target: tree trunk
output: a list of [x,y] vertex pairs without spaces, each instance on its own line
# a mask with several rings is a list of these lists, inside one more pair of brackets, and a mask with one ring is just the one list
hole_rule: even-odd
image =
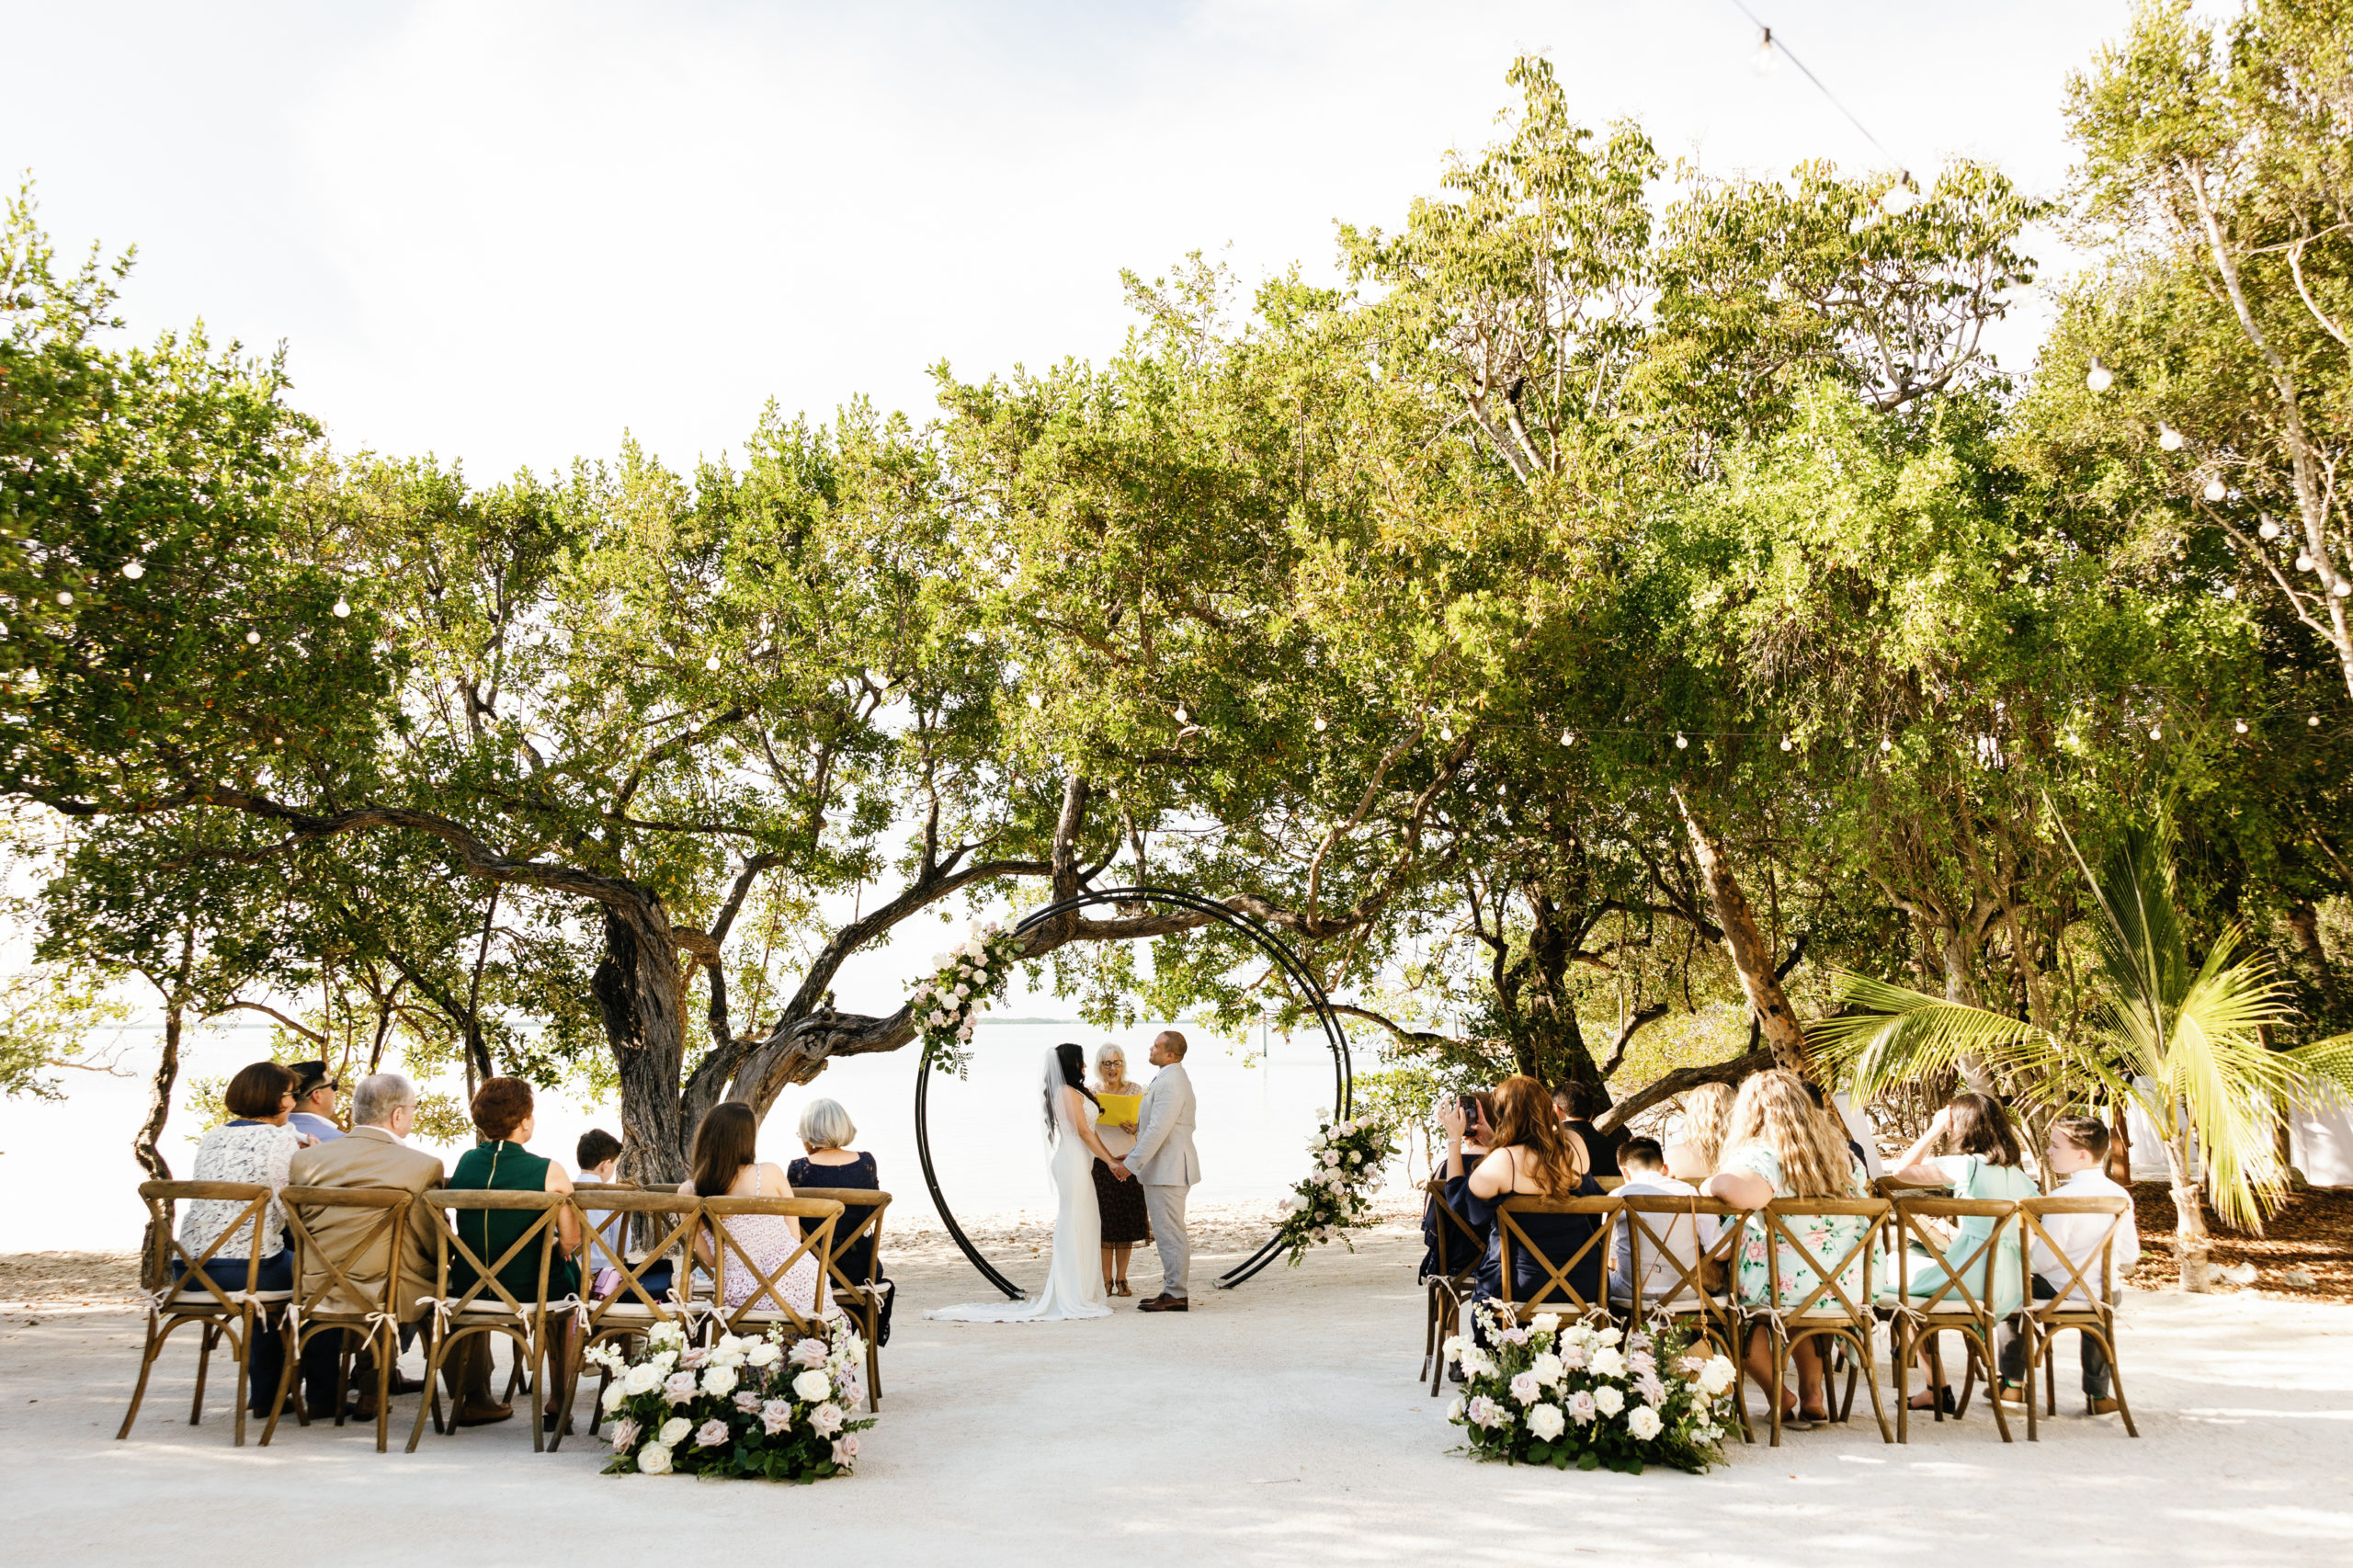
[[680,1008],[682,983],[669,925],[659,898],[644,893],[634,906],[603,905],[605,950],[592,982],[620,1084],[623,1152],[620,1174],[646,1187],[676,1185],[688,1172],[690,1130],[683,1126],[679,1102],[684,1048]]
[[[1945,979],[1945,992],[1948,1002],[1972,1006],[1982,1005],[1974,980],[1972,945],[1960,928],[1949,926],[1939,937],[1939,958]],[[1954,1063],[1968,1089],[1989,1098],[2000,1098],[1998,1087],[1982,1058],[1974,1052],[1962,1052]]]
[[2109,1147],[2107,1161],[2107,1172],[2110,1179],[2121,1186],[2129,1186],[2131,1180],[2131,1144],[2128,1104],[2121,1097],[2111,1102]]
[[1684,820],[1728,950],[1766,1043],[1777,1066],[1812,1077],[1812,1063],[1803,1035],[1775,973],[1770,947],[1764,938],[1748,901],[1721,852],[1677,790],[1674,795]]
[[[167,1119],[176,1082],[185,1004],[175,1000],[166,1006],[162,1048],[151,1079],[147,1113],[133,1140],[132,1154],[148,1180],[171,1181],[172,1173],[157,1144]],[[154,1277],[162,1267],[162,1237],[156,1233],[156,1222],[152,1209],[142,1237],[142,1286],[160,1290],[163,1280]],[[167,1205],[164,1222],[168,1226],[174,1220]]]
[[2202,1292],[2211,1290],[2209,1258],[2211,1239],[2203,1219],[2201,1188],[2191,1174],[2188,1128],[2184,1124],[2164,1143],[2171,1179],[2171,1193],[2177,1210],[2176,1240],[2183,1290]]

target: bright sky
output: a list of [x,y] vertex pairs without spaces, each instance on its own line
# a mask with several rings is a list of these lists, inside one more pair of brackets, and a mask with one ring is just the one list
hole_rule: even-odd
[[[1433,190],[1442,152],[1486,141],[1516,51],[1550,53],[1583,117],[1640,116],[1664,150],[1719,171],[1774,171],[1817,154],[1859,170],[1887,163],[1790,65],[1756,74],[1756,31],[1730,0],[1201,1],[1190,4],[119,4],[0,0],[11,68],[0,105],[0,168],[35,175],[47,223],[63,243],[140,246],[130,312],[141,335],[201,316],[218,337],[289,347],[297,398],[347,447],[460,457],[479,480],[613,450],[625,430],[676,463],[738,444],[767,399],[822,416],[852,394],[928,415],[927,368],[945,358],[968,375],[1113,350],[1125,328],[1117,270],[1154,271],[1196,247],[1227,253],[1249,281],[1297,261],[1328,276],[1335,219],[1393,225],[1412,195]],[[1755,9],[1908,165],[1927,169],[1952,152],[1996,159],[2031,189],[2055,194],[2067,169],[2059,110],[2063,76],[2125,22],[2124,0],[1981,0],[1969,6],[1750,0]]]

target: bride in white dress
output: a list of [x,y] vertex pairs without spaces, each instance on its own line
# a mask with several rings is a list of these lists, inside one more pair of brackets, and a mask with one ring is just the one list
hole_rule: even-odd
[[1044,1108],[1051,1148],[1049,1168],[1059,1198],[1050,1269],[1044,1288],[1037,1296],[1020,1301],[972,1303],[926,1312],[926,1318],[968,1322],[1034,1322],[1108,1317],[1100,1268],[1101,1218],[1091,1174],[1092,1161],[1101,1157],[1120,1179],[1133,1179],[1097,1139],[1088,1108],[1096,1098],[1084,1085],[1084,1051],[1076,1044],[1063,1044],[1047,1052],[1043,1064]]

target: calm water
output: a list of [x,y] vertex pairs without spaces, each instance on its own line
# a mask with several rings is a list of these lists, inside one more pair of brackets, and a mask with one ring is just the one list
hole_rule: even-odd
[[[124,1250],[136,1246],[142,1221],[129,1141],[144,1110],[144,1082],[68,1073],[66,1102],[0,1101],[0,1250]],[[1199,1205],[1274,1200],[1308,1168],[1304,1144],[1333,1103],[1332,1058],[1317,1036],[1235,1040],[1188,1027],[1204,1179],[1192,1197]],[[932,1145],[940,1183],[960,1218],[1013,1210],[1051,1210],[1039,1070],[1046,1049],[1067,1039],[1093,1051],[1107,1036],[1077,1023],[983,1020],[968,1080],[936,1077],[930,1096]],[[876,1153],[884,1181],[912,1213],[930,1211],[915,1152],[912,1106],[916,1057],[912,1047],[888,1055],[845,1060],[779,1100],[763,1129],[762,1154],[782,1165],[801,1151],[792,1134],[801,1105],[817,1095],[840,1100],[859,1126],[857,1145]],[[592,1124],[619,1131],[618,1104],[581,1105],[543,1096],[532,1147],[570,1163],[577,1135]],[[191,1043],[182,1081],[223,1076],[267,1052],[267,1028],[210,1030]],[[193,1161],[192,1119],[176,1114],[162,1143],[176,1174],[187,1176]],[[1159,1023],[1112,1035],[1127,1050],[1133,1079],[1149,1081],[1144,1051]],[[122,1060],[142,1068],[153,1059],[149,1031],[133,1031]],[[447,1161],[460,1151],[436,1147]]]

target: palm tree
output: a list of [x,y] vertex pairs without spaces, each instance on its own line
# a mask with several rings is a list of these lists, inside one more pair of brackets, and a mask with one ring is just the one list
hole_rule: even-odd
[[2160,810],[2155,825],[2129,828],[2096,875],[2069,835],[2068,844],[2092,889],[2103,919],[2092,933],[2098,959],[2092,1005],[2064,1035],[1984,1009],[1855,974],[1839,975],[1848,1013],[1813,1025],[1808,1038],[1828,1067],[1851,1075],[1859,1099],[1975,1054],[2040,1104],[2076,1105],[2100,1089],[2138,1108],[2156,1131],[2165,1151],[2177,1217],[2177,1242],[2184,1289],[2209,1290],[2209,1241],[2194,1173],[2200,1155],[2217,1211],[2233,1225],[2255,1230],[2283,1198],[2286,1181],[2275,1138],[2282,1101],[2353,1090],[2353,1034],[2281,1051],[2266,1049],[2261,1031],[2291,1017],[2284,984],[2260,956],[2243,952],[2242,932],[2231,926],[2193,965],[2180,914],[2169,815]]

